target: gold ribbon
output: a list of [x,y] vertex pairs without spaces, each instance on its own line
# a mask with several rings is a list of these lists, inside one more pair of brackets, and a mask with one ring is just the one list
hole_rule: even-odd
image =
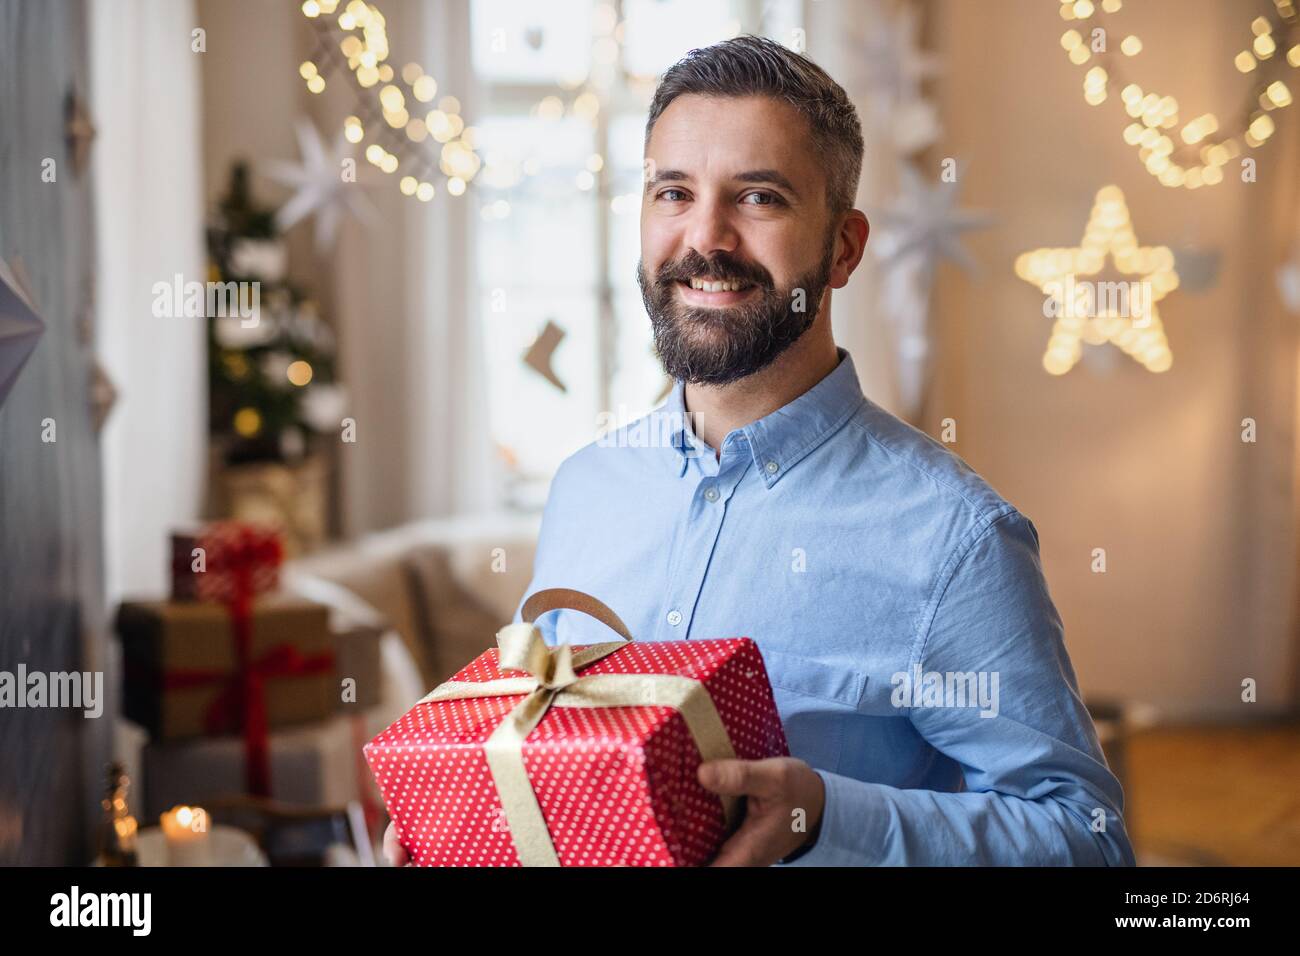
[[[483,746],[521,864],[525,866],[559,866],[559,860],[526,770],[522,749],[524,741],[551,707],[623,707],[668,706],[680,712],[704,761],[736,756],[721,718],[703,682],[678,675],[640,674],[604,674],[579,677],[577,671],[626,647],[632,639],[615,615],[588,595],[560,589],[537,592],[524,607],[525,623],[507,625],[498,631],[499,669],[525,671],[529,676],[498,679],[484,682],[446,681],[423,698],[419,703],[525,694],[525,698],[508,713]],[[588,645],[575,651],[570,645],[548,646],[534,624],[539,608],[570,607],[591,613],[624,635],[628,640]],[[722,797],[725,824],[730,830],[738,820],[739,798]],[[590,604],[597,605],[602,614],[594,612]]]

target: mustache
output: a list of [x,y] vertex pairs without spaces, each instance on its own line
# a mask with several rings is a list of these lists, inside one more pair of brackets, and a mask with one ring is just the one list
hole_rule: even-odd
[[656,281],[659,285],[678,281],[687,282],[694,278],[709,278],[721,281],[738,281],[751,283],[770,290],[773,286],[771,274],[758,263],[747,262],[723,251],[707,258],[691,248],[680,259],[664,262],[656,272]]

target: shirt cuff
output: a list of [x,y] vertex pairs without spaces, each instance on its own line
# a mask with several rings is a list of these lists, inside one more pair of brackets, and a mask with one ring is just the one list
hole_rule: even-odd
[[883,864],[886,854],[886,836],[890,811],[876,789],[880,786],[813,768],[822,779],[825,790],[825,801],[816,840],[808,851],[794,860],[776,865],[801,866],[870,866]]

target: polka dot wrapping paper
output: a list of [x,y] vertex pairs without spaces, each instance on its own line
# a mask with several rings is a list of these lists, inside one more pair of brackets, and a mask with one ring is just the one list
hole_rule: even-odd
[[[700,754],[682,715],[670,706],[552,707],[523,741],[522,759],[557,856],[562,866],[699,866],[711,861],[727,835],[721,799],[697,783]],[[417,866],[519,866],[520,862],[484,749],[485,741],[525,695],[420,702],[363,748],[403,845]],[[632,643],[580,670],[579,678],[601,674],[662,674],[700,680],[712,700],[738,759],[758,759],[789,754],[786,740],[758,646],[748,638]],[[451,681],[484,682],[520,675],[498,667],[498,650],[493,647],[452,677]]]

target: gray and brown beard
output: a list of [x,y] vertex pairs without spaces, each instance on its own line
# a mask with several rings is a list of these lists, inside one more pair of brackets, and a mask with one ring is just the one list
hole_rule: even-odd
[[[769,272],[759,264],[747,262],[721,252],[708,259],[692,249],[678,259],[664,262],[651,283],[642,263],[638,262],[637,279],[652,326],[655,350],[668,375],[692,384],[723,385],[743,378],[767,367],[811,327],[830,277],[835,241],[832,233],[817,267],[787,288],[776,288]],[[705,277],[714,280],[738,280],[755,284],[759,290],[749,301],[733,307],[693,308],[678,302],[675,284]],[[796,290],[803,290],[804,294],[797,302]]]

